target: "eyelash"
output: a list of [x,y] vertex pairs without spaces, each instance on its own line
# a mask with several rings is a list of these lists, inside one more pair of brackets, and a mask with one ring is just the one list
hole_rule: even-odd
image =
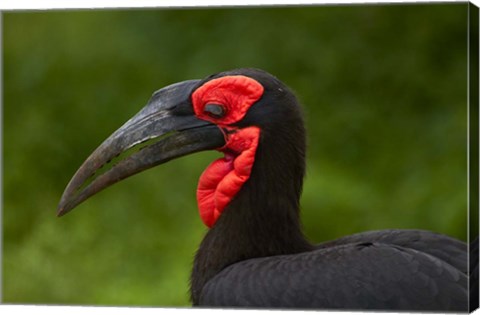
[[217,118],[216,119],[225,117],[226,111],[226,110],[224,106],[220,104],[216,104],[210,103],[208,104],[206,104],[203,111],[208,115],[213,118]]

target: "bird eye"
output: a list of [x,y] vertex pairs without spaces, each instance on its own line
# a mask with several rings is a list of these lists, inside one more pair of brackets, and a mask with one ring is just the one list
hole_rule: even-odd
[[210,116],[214,118],[222,118],[225,114],[226,111],[225,110],[224,106],[219,104],[206,104],[204,108],[204,112]]

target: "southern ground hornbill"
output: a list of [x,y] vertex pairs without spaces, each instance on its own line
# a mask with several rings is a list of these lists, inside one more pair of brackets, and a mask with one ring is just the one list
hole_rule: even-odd
[[[58,215],[63,215],[97,192],[129,176],[181,156],[198,151],[216,149],[225,155],[210,164],[199,179],[197,198],[201,219],[209,228],[196,254],[191,279],[191,297],[193,304],[205,306],[286,308],[416,310],[443,310],[468,311],[468,289],[467,244],[443,235],[421,230],[388,230],[360,233],[317,245],[310,244],[302,233],[299,215],[299,202],[305,170],[305,131],[300,107],[293,93],[275,77],[263,71],[254,69],[238,69],[210,76],[202,80],[190,80],[168,86],[155,92],[146,106],[101,144],[86,160],[70,181],[59,204]],[[138,145],[140,150],[130,150]]]

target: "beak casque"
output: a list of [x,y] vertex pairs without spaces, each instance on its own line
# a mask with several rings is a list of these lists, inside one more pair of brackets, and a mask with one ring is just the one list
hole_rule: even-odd
[[[175,158],[199,151],[221,148],[225,143],[224,135],[220,128],[213,124],[197,118],[194,114],[190,100],[190,96],[200,80],[190,80],[168,86],[155,92],[145,107],[110,136],[85,160],[70,181],[65,190],[59,203],[57,215],[61,216],[69,212],[79,204],[100,191],[130,176]],[[146,145],[139,150],[134,149],[141,144]],[[111,163],[114,159],[116,163]]]

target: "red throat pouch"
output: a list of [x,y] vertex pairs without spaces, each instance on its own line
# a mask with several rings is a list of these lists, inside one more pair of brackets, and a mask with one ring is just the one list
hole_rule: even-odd
[[197,191],[197,200],[201,219],[208,227],[212,227],[225,208],[240,190],[245,182],[249,179],[254,162],[260,135],[260,128],[256,127],[247,127],[247,128],[236,130],[234,133],[228,134],[227,142],[225,146],[218,150],[225,154],[225,156],[212,162],[202,174],[199,180]]

